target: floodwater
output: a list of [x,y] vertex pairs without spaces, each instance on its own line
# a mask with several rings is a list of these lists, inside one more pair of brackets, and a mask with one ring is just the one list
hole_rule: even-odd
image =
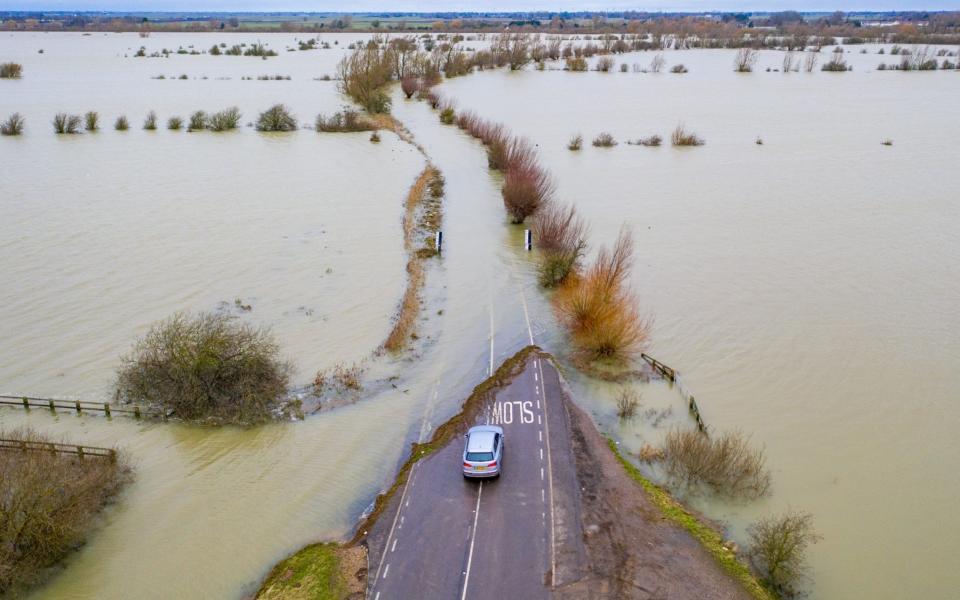
[[[952,563],[958,553],[959,452],[951,426],[960,419],[955,399],[960,388],[960,326],[955,156],[960,127],[950,112],[960,89],[960,73],[874,72],[881,57],[850,53],[854,73],[766,73],[782,56],[764,51],[755,74],[732,74],[732,51],[667,52],[668,66],[683,61],[689,74],[486,72],[445,83],[442,93],[536,141],[565,198],[589,220],[591,246],[611,241],[623,221],[637,234],[635,284],[644,310],[655,318],[651,354],[680,370],[712,428],[742,428],[766,446],[775,493],[765,501],[737,506],[693,498],[708,515],[726,520],[740,540],[746,522],[790,506],[813,512],[823,540],[811,549],[815,598],[949,597],[960,581]],[[0,206],[0,391],[93,399],[107,395],[118,359],[151,323],[177,310],[223,309],[273,329],[306,384],[316,369],[369,356],[385,335],[405,282],[400,223],[404,194],[423,164],[422,156],[389,134],[376,146],[363,134],[259,134],[248,128],[228,134],[141,131],[138,124],[150,109],[161,118],[239,105],[246,122],[275,102],[285,102],[305,122],[344,103],[327,75],[355,35],[322,36],[334,49],[287,53],[295,34],[153,34],[1,34],[0,59],[24,63],[25,79],[0,82],[0,117],[18,110],[28,118],[26,136],[0,139],[4,168]],[[481,147],[418,103],[395,99],[394,114],[408,126],[446,176],[445,253],[429,270],[419,342],[410,356],[374,361],[377,375],[399,374],[394,386],[374,382],[359,403],[292,424],[217,430],[39,411],[0,409],[0,428],[25,424],[92,445],[122,445],[137,468],[137,478],[89,541],[34,598],[239,597],[251,591],[276,560],[310,541],[348,535],[361,512],[389,481],[409,442],[428,435],[490,370],[531,338],[561,355],[565,347],[521,248],[522,229],[505,224],[497,176],[488,172]],[[567,373],[579,401],[631,450],[663,432],[642,419],[617,424],[612,390]],[[681,120],[708,141],[702,148],[564,148],[570,135],[610,132],[619,140],[669,132]],[[141,44],[152,50],[260,40],[281,53],[277,58],[186,56],[131,58]],[[70,138],[54,135],[48,123],[55,112],[101,112],[104,131]],[[683,405],[665,384],[642,387],[646,405],[674,407],[670,423],[683,423]],[[114,132],[111,122],[121,112],[131,118],[131,131]],[[648,64],[651,53],[620,56],[618,62]],[[292,81],[245,81],[266,74],[291,75]],[[231,308],[236,297],[254,307],[249,313]]]

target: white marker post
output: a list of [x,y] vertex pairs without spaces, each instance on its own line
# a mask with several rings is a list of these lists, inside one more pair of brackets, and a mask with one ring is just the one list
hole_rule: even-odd
[[435,237],[435,249],[438,254],[442,253],[443,235],[442,231],[437,231]]
[[530,229],[526,229],[524,232],[525,244],[525,250],[530,251],[532,250],[532,234]]

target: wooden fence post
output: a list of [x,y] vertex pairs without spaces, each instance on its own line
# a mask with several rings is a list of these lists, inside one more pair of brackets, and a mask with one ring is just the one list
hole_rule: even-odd
[[77,446],[77,453],[80,459],[82,459],[84,458],[84,454],[83,447],[81,446]]
[[75,403],[76,410],[78,414],[81,413],[81,405],[80,400],[76,400]]
[[25,409],[29,410],[29,401],[27,397],[23,397],[22,400],[23,405]]
[[134,414],[136,419],[140,419],[141,417],[141,410],[139,405],[134,405]]
[[104,407],[105,415],[108,417],[112,416],[111,415],[111,411],[109,403],[104,402]]
[[53,399],[49,399],[48,404],[49,402],[49,409],[53,412],[55,412],[55,406],[54,401]]

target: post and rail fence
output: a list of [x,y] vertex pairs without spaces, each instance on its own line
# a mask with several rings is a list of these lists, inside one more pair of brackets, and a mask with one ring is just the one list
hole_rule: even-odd
[[[92,412],[101,412],[110,417],[115,414],[131,415],[138,420],[151,411],[138,405],[124,406],[119,406],[106,402],[98,402],[34,397],[26,396],[0,395],[0,405],[18,406],[28,410],[32,408],[46,408],[55,413],[57,409],[75,411],[79,414],[85,411]],[[166,414],[159,414],[166,419]]]
[[117,457],[117,450],[110,448],[46,442],[31,441],[0,438],[0,451],[10,451],[33,452],[43,451],[58,454],[72,454],[81,459],[88,457],[105,458],[115,463]]
[[642,352],[641,356],[656,372],[676,386],[681,396],[687,404],[689,413],[694,420],[700,432],[707,435],[707,428],[703,420],[698,406],[693,394],[689,392],[680,379],[680,373],[674,369],[646,354]]

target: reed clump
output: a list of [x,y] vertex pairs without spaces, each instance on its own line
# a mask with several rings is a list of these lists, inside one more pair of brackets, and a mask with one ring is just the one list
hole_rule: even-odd
[[256,130],[266,132],[284,132],[296,130],[298,126],[297,121],[283,104],[277,104],[260,114],[256,124]]
[[237,107],[233,106],[210,115],[207,121],[207,128],[215,132],[219,132],[231,130],[238,128],[242,115]]
[[456,115],[454,106],[451,102],[445,101],[441,106],[439,115],[440,121],[444,124],[450,125],[454,123]]
[[585,239],[587,230],[585,222],[578,216],[574,204],[564,207],[552,202],[536,214],[533,226],[534,243],[539,252],[538,277],[540,283],[543,287],[552,288],[563,284],[571,274],[577,273],[587,246]]
[[129,122],[126,116],[120,115],[115,121],[114,126],[115,130],[120,131],[125,131],[129,129]]
[[328,117],[322,114],[318,114],[315,121],[315,130],[318,132],[352,132],[367,131],[375,129],[374,124],[368,119],[366,119],[357,111],[347,108]]
[[[6,450],[0,453],[0,595],[7,597],[21,597],[29,586],[38,582],[49,568],[59,563],[73,550],[80,547],[96,521],[96,515],[113,500],[122,488],[131,478],[131,469],[124,453],[118,452],[115,460],[98,457],[79,458],[75,456],[50,452]],[[35,443],[48,444],[64,441],[51,438],[34,430],[22,428],[0,432],[2,438]]]
[[10,62],[0,64],[0,78],[11,79],[18,79],[22,77],[23,69],[22,64],[11,62]]
[[700,146],[705,144],[705,141],[693,132],[686,129],[683,123],[677,125],[677,126],[671,135],[671,142],[673,146],[683,147],[684,146]]
[[623,420],[632,419],[635,415],[640,405],[641,395],[637,391],[630,387],[624,387],[619,393],[617,397],[617,416]]
[[24,129],[25,119],[18,113],[13,113],[4,121],[0,125],[0,135],[9,136],[14,136],[21,135]]
[[732,498],[757,498],[768,494],[771,480],[770,473],[766,468],[763,448],[751,447],[749,437],[738,431],[706,435],[697,430],[682,431],[675,429],[667,433],[663,447],[665,456],[664,461],[665,472],[674,484],[689,488],[701,487],[719,495]]
[[625,228],[620,233],[612,248],[601,248],[593,264],[583,273],[571,273],[553,297],[555,311],[568,332],[578,361],[588,363],[600,361],[612,364],[624,364],[643,348],[649,336],[649,324],[639,313],[635,297],[629,286],[628,278],[633,262],[633,243],[631,234]]
[[89,111],[84,115],[85,129],[90,132],[96,132],[99,128],[99,114],[94,111]]
[[143,129],[146,130],[152,131],[157,129],[157,116],[154,111],[150,111],[144,120]]
[[57,134],[77,134],[81,133],[81,127],[82,121],[80,117],[76,115],[71,115],[64,113],[58,113],[54,118],[52,122],[54,130]]
[[116,382],[116,395],[122,402],[142,404],[160,409],[166,414],[172,413],[182,419],[194,422],[249,424],[271,420],[284,412],[283,401],[287,393],[292,366],[280,357],[279,347],[270,333],[221,313],[177,314],[153,326],[146,335],[136,341],[130,354],[123,358]]

